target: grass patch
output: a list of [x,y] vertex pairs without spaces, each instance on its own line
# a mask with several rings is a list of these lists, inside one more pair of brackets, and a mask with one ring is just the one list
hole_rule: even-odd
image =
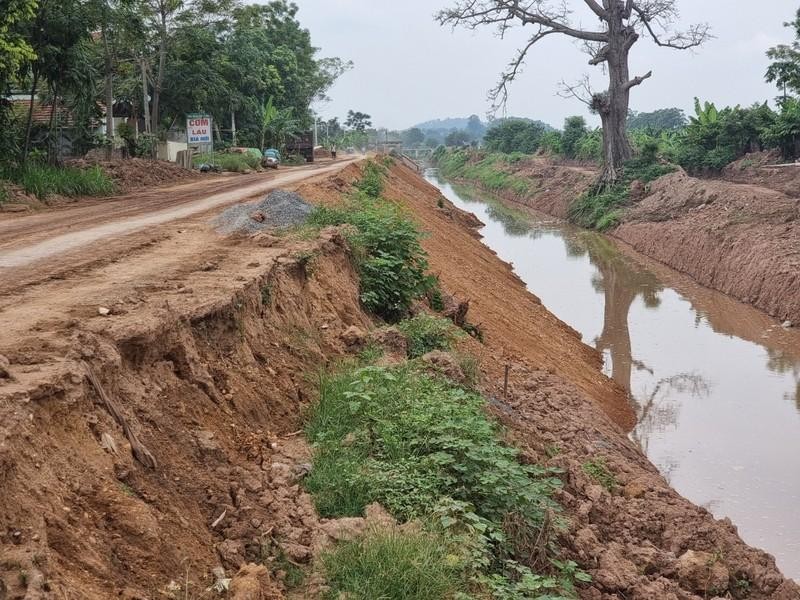
[[616,479],[607,466],[603,458],[598,458],[598,459],[584,463],[582,466],[582,470],[594,480],[605,488],[610,492],[614,491],[618,485]]
[[457,593],[467,591],[463,574],[464,566],[460,560],[454,560],[443,541],[428,533],[403,534],[393,531],[375,533],[363,539],[342,544],[323,557],[330,592],[325,597],[332,600],[345,597],[354,600],[390,599],[395,600],[437,600],[456,597]]
[[213,154],[209,153],[200,154],[193,156],[193,164],[196,168],[203,164],[212,164],[218,166],[221,170],[225,171],[242,173],[249,170],[256,170],[260,168],[261,158],[250,153],[232,153],[214,152]]
[[630,187],[632,182],[639,180],[646,184],[677,169],[674,165],[658,163],[654,156],[645,157],[627,162],[621,180],[616,184],[602,189],[592,188],[577,198],[569,207],[569,219],[573,222],[584,227],[600,231],[604,231],[614,227],[619,224],[623,213],[623,208],[630,203]]
[[528,179],[507,172],[504,168],[521,161],[524,156],[518,153],[506,155],[500,153],[482,154],[467,150],[453,150],[438,155],[437,163],[442,174],[447,177],[465,179],[475,182],[485,189],[494,192],[509,191],[520,196],[524,196],[530,193],[533,185]]
[[0,205],[8,201],[9,197],[9,193],[7,188],[5,184],[1,181],[0,182]]
[[379,198],[383,191],[384,179],[386,172],[385,167],[374,161],[368,161],[364,167],[361,179],[355,183],[355,187],[368,197],[374,199]]
[[[319,228],[327,226],[348,224],[354,226],[354,232],[347,237],[354,251],[356,264],[360,278],[360,298],[366,309],[391,322],[398,321],[406,316],[413,301],[424,296],[435,283],[435,278],[427,274],[427,257],[419,242],[421,234],[409,215],[394,204],[372,195],[382,186],[383,169],[378,165],[371,169],[369,163],[365,169],[365,176],[372,183],[364,184],[365,179],[357,184],[358,191],[345,203],[336,207],[317,207],[306,223],[312,227]],[[374,177],[381,177],[379,187],[375,182]]]
[[21,186],[25,192],[36,196],[40,199],[45,199],[49,196],[58,195],[70,197],[87,196],[107,196],[112,194],[116,191],[116,187],[112,179],[98,166],[82,169],[71,167],[58,167],[31,163],[21,167],[0,169],[0,178],[7,179]]
[[454,327],[450,320],[444,318],[436,317],[424,313],[401,322],[396,327],[408,338],[408,352],[409,358],[417,358],[435,350],[448,351],[463,332]]
[[[520,463],[517,450],[503,444],[501,430],[484,412],[484,400],[476,394],[417,369],[412,362],[398,367],[354,367],[322,377],[319,403],[313,411],[306,431],[315,448],[313,467],[305,482],[322,517],[359,516],[368,504],[378,501],[400,520],[422,519],[428,539],[375,539],[375,534],[353,545],[328,569],[331,580],[353,582],[350,586],[333,588],[354,594],[358,598],[428,598],[424,595],[393,595],[407,583],[403,578],[453,583],[456,573],[477,597],[532,599],[572,594],[574,582],[585,578],[574,563],[532,559],[533,554],[515,557],[515,532],[526,531],[526,539],[550,539],[551,513],[557,508],[550,495],[561,485],[552,470]],[[399,563],[411,560],[413,566],[398,573],[388,566],[388,555]],[[503,530],[511,515],[516,516],[514,533]],[[548,555],[555,547],[546,543],[535,556]]]

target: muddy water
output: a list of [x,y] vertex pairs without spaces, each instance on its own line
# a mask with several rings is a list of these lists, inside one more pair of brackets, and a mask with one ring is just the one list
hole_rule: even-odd
[[774,555],[785,574],[800,581],[800,390],[800,331],[783,329],[774,319],[726,296],[696,285],[676,272],[617,245],[604,236],[582,230],[530,210],[510,207],[466,187],[451,185],[431,171],[426,175],[455,205],[476,214],[486,225],[481,231],[483,241],[509,263],[549,310],[582,334],[584,342],[594,346],[603,354],[605,371],[628,390],[639,421],[631,436],[681,495],[711,511],[717,518],[730,517],[746,541]]

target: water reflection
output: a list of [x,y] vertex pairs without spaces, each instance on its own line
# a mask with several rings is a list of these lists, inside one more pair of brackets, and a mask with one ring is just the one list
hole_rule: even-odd
[[800,577],[800,521],[794,517],[800,501],[800,332],[783,330],[772,318],[726,296],[701,287],[677,273],[614,244],[604,236],[586,232],[528,210],[520,210],[432,177],[431,181],[458,206],[474,212],[486,225],[481,231],[485,243],[507,261],[549,309],[578,331],[604,355],[605,371],[627,390],[639,419],[631,436],[679,492],[721,517],[731,517],[747,541],[774,554],[788,576]]

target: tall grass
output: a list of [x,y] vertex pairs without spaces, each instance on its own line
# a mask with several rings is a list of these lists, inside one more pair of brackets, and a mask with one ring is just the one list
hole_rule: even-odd
[[436,600],[455,597],[458,592],[465,593],[467,589],[463,575],[463,564],[459,561],[453,561],[445,543],[435,535],[423,533],[402,534],[396,531],[385,531],[376,533],[365,538],[340,545],[323,558],[328,584],[331,589],[327,597],[336,599],[345,597],[351,600],[372,600],[381,599],[404,600]]
[[192,164],[196,167],[202,164],[214,164],[224,171],[235,172],[241,173],[250,170],[255,170],[259,168],[261,163],[261,158],[249,153],[224,153],[217,152],[194,155]]
[[486,190],[494,192],[509,191],[519,196],[525,196],[532,191],[534,185],[531,181],[508,172],[507,167],[520,162],[525,156],[519,153],[507,155],[498,153],[486,154],[477,153],[469,150],[455,150],[439,153],[438,164],[443,176],[469,180],[476,183]]
[[18,184],[28,193],[44,199],[52,195],[58,195],[70,197],[85,196],[107,196],[112,194],[116,191],[116,187],[112,179],[98,166],[82,169],[71,167],[56,167],[38,164],[29,164],[16,168],[7,168],[0,170],[0,178],[5,178]]

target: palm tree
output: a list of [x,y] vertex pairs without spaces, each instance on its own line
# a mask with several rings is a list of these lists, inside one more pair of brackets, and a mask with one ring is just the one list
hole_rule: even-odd
[[279,109],[274,104],[273,97],[270,97],[263,105],[261,117],[261,149],[263,150],[266,146],[267,138],[276,146],[284,146],[287,135],[296,131],[299,127],[299,121],[293,117],[293,108]]

